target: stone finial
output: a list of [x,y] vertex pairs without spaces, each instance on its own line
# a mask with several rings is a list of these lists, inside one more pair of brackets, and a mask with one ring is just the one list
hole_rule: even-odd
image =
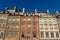
[[35,12],[37,12],[37,9],[35,9]]
[[55,13],[58,14],[58,10],[56,10]]
[[15,9],[17,9],[15,5],[14,8]]
[[23,12],[25,12],[25,8],[23,8]]
[[47,8],[47,13],[49,13],[49,10]]

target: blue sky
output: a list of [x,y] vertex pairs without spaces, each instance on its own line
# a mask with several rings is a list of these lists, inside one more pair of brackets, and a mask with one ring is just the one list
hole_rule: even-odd
[[54,13],[56,9],[57,10],[60,12],[60,0],[0,0],[0,10],[4,10],[6,6],[7,7],[12,8],[15,6],[17,6],[18,9],[26,8],[26,11],[29,12],[34,12],[35,7],[39,12],[43,12],[47,10],[48,8],[50,12],[50,13]]

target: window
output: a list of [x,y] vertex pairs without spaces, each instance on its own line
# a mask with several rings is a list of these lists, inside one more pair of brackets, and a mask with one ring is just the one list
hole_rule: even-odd
[[8,25],[7,28],[10,29],[10,25]]
[[8,31],[7,33],[6,31],[6,37],[10,36],[9,35]]
[[1,24],[1,27],[4,28],[5,26],[5,24]]
[[35,16],[35,14],[31,14],[34,16]]
[[1,25],[0,23],[0,27],[1,29]]
[[30,38],[30,32],[28,32],[28,38]]
[[16,21],[14,20],[16,19],[12,19],[12,22]]
[[10,32],[10,37],[14,37],[14,32]]
[[60,19],[58,19],[57,22],[60,23]]
[[33,21],[35,21],[35,17],[33,17]]
[[29,22],[27,26],[29,29],[31,25]]
[[8,19],[6,18],[8,17],[4,16],[4,20]]
[[21,20],[19,18],[15,20],[18,22]]
[[11,19],[8,19],[8,21],[11,21]]
[[22,24],[22,28],[25,28],[25,26],[26,25]]
[[57,29],[58,29],[58,28],[57,24],[54,24],[54,28]]
[[16,27],[17,28],[19,28],[18,24]]
[[33,24],[33,28],[36,28],[36,24]]
[[33,32],[33,37],[36,38],[36,32]]
[[11,27],[12,29],[15,28],[13,24]]
[[42,31],[40,34],[41,38],[44,38],[44,33]]
[[50,25],[50,29],[53,29],[53,27],[51,23]]
[[26,21],[26,17],[23,17],[23,21]]
[[3,28],[6,27],[5,23],[4,25],[3,23]]
[[22,37],[24,37],[24,32],[22,32]]
[[28,17],[28,21],[30,21],[30,17]]
[[52,19],[55,20],[57,19]]
[[56,36],[58,39],[59,35],[59,34],[60,33],[56,32]]
[[46,23],[45,25],[45,29],[48,29],[48,27]]
[[0,38],[4,37],[3,36],[3,32],[0,32]]
[[43,29],[43,24],[40,24],[40,29]]
[[54,37],[54,33],[52,31],[51,33],[51,37]]
[[11,27],[13,31],[15,27],[14,26],[13,24]]
[[51,20],[51,19],[52,18],[48,19]]
[[27,20],[30,21],[30,19]]
[[3,20],[3,17],[0,18]]
[[35,17],[32,18],[35,19]]
[[40,19],[41,21],[43,20],[41,19]]
[[15,32],[15,37],[18,37],[18,32]]
[[46,36],[48,39],[49,35],[49,34],[50,33],[46,32]]
[[47,21],[44,21],[44,23],[47,23]]

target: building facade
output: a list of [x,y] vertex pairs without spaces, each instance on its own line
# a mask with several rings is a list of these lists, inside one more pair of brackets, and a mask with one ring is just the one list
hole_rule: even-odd
[[[60,36],[59,29],[57,21],[57,19],[54,15],[45,13],[40,13],[41,18],[40,16],[39,19],[40,24],[39,22],[40,32],[40,40],[60,40]],[[42,15],[41,16],[41,14],[42,14]]]
[[35,11],[36,12],[26,12],[24,7],[22,11],[18,11],[16,7],[13,8],[15,9],[12,9],[6,8],[5,11],[1,11],[0,14],[0,40],[60,40],[60,16],[57,10],[55,14],[49,14],[49,10],[48,10],[45,12],[37,12],[36,8]]

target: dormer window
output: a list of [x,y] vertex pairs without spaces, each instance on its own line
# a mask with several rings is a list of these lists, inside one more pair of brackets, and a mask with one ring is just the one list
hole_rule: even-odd
[[24,32],[22,32],[22,37],[24,37]]
[[33,32],[33,37],[36,38],[36,32]]
[[30,16],[30,14],[27,15]]
[[31,14],[34,16],[35,16],[35,14]]
[[23,15],[26,16],[26,14]]

